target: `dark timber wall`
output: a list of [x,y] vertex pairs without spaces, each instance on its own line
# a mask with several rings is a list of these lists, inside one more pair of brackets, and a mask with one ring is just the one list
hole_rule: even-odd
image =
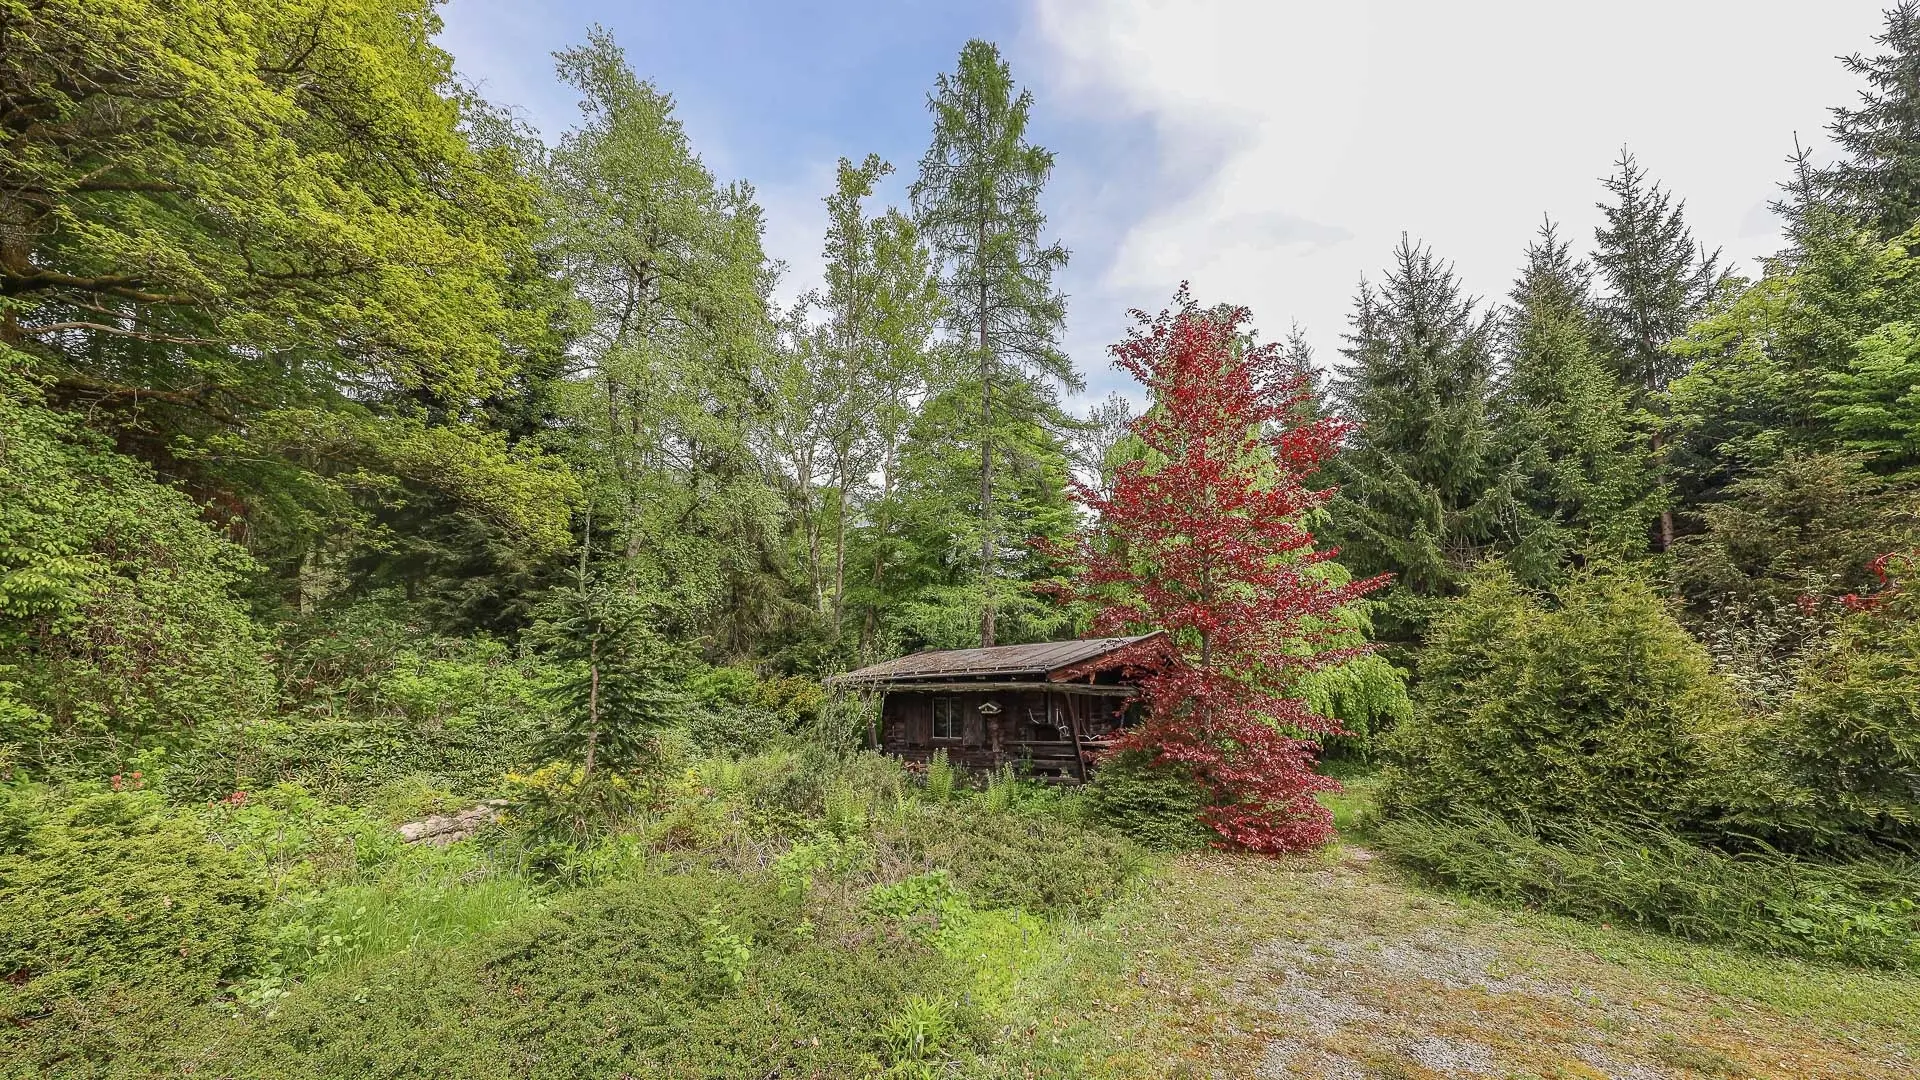
[[1024,764],[1038,774],[1085,779],[1088,753],[1120,727],[1128,698],[1064,692],[1046,683],[1036,683],[1033,690],[889,690],[882,711],[881,748],[908,761],[927,762],[936,750],[944,748],[950,760],[977,770]]

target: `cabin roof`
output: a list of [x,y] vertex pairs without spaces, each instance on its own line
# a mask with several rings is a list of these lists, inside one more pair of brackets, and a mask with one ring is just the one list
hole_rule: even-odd
[[908,683],[970,677],[995,676],[1054,681],[1086,674],[1103,658],[1152,639],[1165,637],[1164,630],[1144,635],[963,649],[921,651],[840,675],[831,680],[834,684],[853,686]]

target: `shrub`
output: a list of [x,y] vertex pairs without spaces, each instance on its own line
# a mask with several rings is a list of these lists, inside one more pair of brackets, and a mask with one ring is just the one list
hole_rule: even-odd
[[[767,879],[694,873],[641,877],[567,895],[546,910],[457,949],[423,948],[381,959],[314,981],[267,1014],[247,1015],[145,1050],[124,1065],[124,1075],[182,1071],[225,1076],[307,1077],[433,1075],[491,1078],[564,1078],[625,1075],[729,1079],[745,1076],[864,1076],[877,1074],[890,1054],[884,1022],[914,995],[933,997],[961,974],[942,954],[903,935],[865,931],[851,912],[813,911],[817,933],[795,933],[806,909]],[[981,1037],[978,1015],[957,1008],[949,1013],[955,1043]],[[743,969],[727,938],[750,946]]]
[[245,858],[212,841],[190,815],[168,809],[155,793],[143,791],[61,793],[17,787],[0,794],[0,834],[6,838],[0,859],[0,1004],[6,1021],[23,1022],[62,1000],[95,991],[140,993],[189,1000],[208,1000],[223,982],[251,970],[263,952],[259,917],[268,898]]
[[1736,713],[1730,690],[1711,670],[1709,660],[1646,582],[1624,571],[1604,569],[1577,572],[1547,598],[1522,590],[1509,570],[1496,562],[1482,567],[1434,627],[1422,663],[1414,717],[1391,736],[1382,803],[1389,813],[1487,810],[1514,819],[1628,821],[1652,814],[1678,824],[1696,813],[1707,764],[1701,743]]
[[702,752],[740,755],[761,752],[782,738],[818,723],[825,703],[825,693],[817,680],[801,677],[762,679],[749,670],[731,667],[708,667],[695,672],[688,680],[688,692],[699,707],[699,715],[687,725],[692,746]]
[[1091,822],[1116,830],[1148,848],[1163,851],[1191,850],[1206,846],[1212,834],[1200,824],[1199,813],[1209,795],[1179,764],[1156,765],[1142,752],[1122,752],[1100,763],[1087,790],[1087,814]]
[[1920,968],[1920,865],[1906,859],[1824,864],[1766,852],[1731,855],[1699,846],[1670,831],[1597,825],[1546,825],[1539,836],[1489,813],[1445,819],[1418,816],[1375,823],[1372,839],[1379,848],[1426,877],[1498,903],[1533,908],[1592,921],[1609,920],[1699,941],[1732,944],[1765,951],[1874,966]]
[[241,788],[293,782],[332,801],[363,804],[399,782],[425,783],[467,800],[500,793],[503,775],[539,761],[533,748],[552,717],[545,691],[556,672],[537,658],[488,639],[425,639],[377,603],[333,614],[301,631],[281,663],[290,710],[280,717],[212,734],[177,757],[165,780],[170,796],[204,800]]
[[1867,564],[1900,537],[1913,538],[1920,527],[1920,498],[1894,492],[1885,481],[1869,473],[1862,458],[1839,454],[1791,454],[1729,486],[1725,499],[1702,509],[1705,532],[1677,540],[1673,549],[1674,580],[1699,615],[1706,615],[1716,603],[1731,611],[1767,614],[1815,600],[1835,605],[1843,593],[1864,590],[1872,583]]
[[1095,916],[1108,905],[1143,864],[1143,853],[1129,841],[1050,819],[1026,814],[986,812],[976,807],[936,806],[899,824],[889,824],[880,830],[881,843],[905,854],[913,865],[950,870],[954,884],[981,908],[1018,908],[1040,916]]
[[273,689],[263,641],[234,590],[256,567],[244,551],[209,528],[194,500],[157,480],[149,467],[115,451],[106,437],[87,431],[77,417],[45,408],[38,388],[19,372],[16,355],[0,346],[0,581],[0,766],[21,765],[42,776],[88,762],[122,763],[150,742],[180,743],[199,726],[260,716],[271,703]]
[[1850,838],[1920,850],[1920,552],[1882,560],[1890,581],[1886,588],[1845,617],[1831,641],[1808,657],[1797,685],[1774,722],[1758,729],[1763,746],[1778,746],[1789,781],[1800,787],[1799,806],[1788,811],[1788,822],[1817,843],[1832,844]]

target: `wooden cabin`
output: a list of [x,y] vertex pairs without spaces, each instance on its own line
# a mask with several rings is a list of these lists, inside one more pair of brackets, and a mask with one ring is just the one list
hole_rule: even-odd
[[912,762],[926,762],[941,748],[954,763],[987,770],[1008,764],[1045,776],[1084,781],[1092,755],[1137,714],[1137,676],[1158,666],[1169,648],[1165,633],[1141,636],[920,652],[837,676],[832,685],[885,695],[873,741],[885,752]]

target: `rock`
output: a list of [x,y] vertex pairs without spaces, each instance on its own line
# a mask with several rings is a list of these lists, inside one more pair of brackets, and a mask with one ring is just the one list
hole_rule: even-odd
[[500,817],[506,805],[506,800],[489,800],[474,807],[448,815],[436,815],[400,825],[398,831],[406,843],[426,843],[436,846],[442,846],[469,838],[482,828]]

